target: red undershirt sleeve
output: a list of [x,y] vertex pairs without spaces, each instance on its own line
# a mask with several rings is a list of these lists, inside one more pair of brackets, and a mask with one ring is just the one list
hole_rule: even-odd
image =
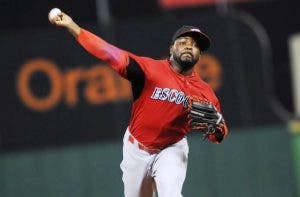
[[117,72],[121,75],[121,76],[126,78],[126,68],[129,63],[129,53],[114,46],[108,43],[101,38],[90,32],[84,29],[81,29],[80,33],[77,38],[77,40],[83,48],[96,57],[106,62]]

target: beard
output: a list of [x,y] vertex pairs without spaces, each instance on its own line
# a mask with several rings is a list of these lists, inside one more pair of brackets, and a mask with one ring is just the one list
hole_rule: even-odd
[[182,54],[180,55],[173,55],[174,60],[177,62],[184,72],[185,71],[186,71],[190,69],[197,63],[198,59],[199,58],[195,58],[193,55],[187,56],[186,54]]

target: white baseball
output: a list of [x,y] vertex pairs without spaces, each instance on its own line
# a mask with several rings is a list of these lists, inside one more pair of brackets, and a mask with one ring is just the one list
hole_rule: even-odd
[[54,8],[52,9],[51,9],[48,15],[49,20],[52,21],[59,15],[62,13],[60,9],[58,8]]

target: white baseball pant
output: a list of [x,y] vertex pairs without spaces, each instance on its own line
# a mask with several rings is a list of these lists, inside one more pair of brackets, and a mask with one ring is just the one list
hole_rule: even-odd
[[122,178],[124,185],[124,193],[125,197],[155,197],[156,192],[159,197],[182,197],[181,192],[186,175],[188,156],[189,149],[186,137],[174,144],[160,151],[159,153],[151,154],[140,148],[138,144],[139,142],[131,136],[130,132],[127,128],[123,140],[123,159],[120,165],[123,174]]

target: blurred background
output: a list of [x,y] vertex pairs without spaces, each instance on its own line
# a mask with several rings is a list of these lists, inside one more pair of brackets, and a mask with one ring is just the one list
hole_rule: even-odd
[[50,8],[57,7],[72,16],[77,23],[115,45],[139,55],[157,58],[167,58],[172,35],[182,25],[197,25],[212,38],[212,45],[195,67],[200,76],[214,88],[222,104],[222,110],[230,128],[230,136],[221,144],[217,145],[201,141],[200,134],[189,134],[190,150],[188,172],[183,192],[184,196],[195,197],[267,197],[300,197],[300,139],[299,135],[300,95],[299,75],[300,71],[300,2],[296,0],[152,0],[145,1],[131,0],[92,0],[80,1],[0,0],[0,17],[1,87],[2,91],[1,102],[0,153],[0,197],[28,196],[65,197],[123,196],[123,188],[119,166],[122,158],[122,138],[130,116],[131,92],[129,84],[114,73],[105,63],[86,53],[69,33],[50,25],[47,16]]

